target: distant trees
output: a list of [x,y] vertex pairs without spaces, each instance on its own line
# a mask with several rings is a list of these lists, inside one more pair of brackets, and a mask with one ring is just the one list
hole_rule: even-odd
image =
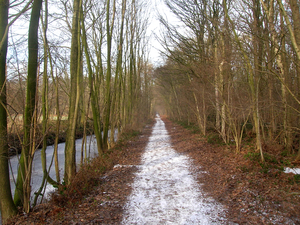
[[299,4],[294,0],[284,3],[280,0],[274,1],[266,1],[260,0],[231,2],[227,0],[199,1],[183,1],[179,0],[171,1],[166,0],[165,3],[181,23],[177,27],[169,23],[162,17],[161,21],[165,28],[165,33],[161,39],[164,46],[167,59],[165,65],[155,71],[156,83],[161,86],[159,90],[165,101],[168,113],[174,119],[196,123],[203,134],[207,134],[208,130],[213,129],[218,132],[221,139],[227,144],[233,141],[236,146],[236,152],[240,151],[242,138],[246,135],[255,135],[256,148],[260,153],[262,162],[264,159],[262,143],[276,142],[284,146],[285,151],[292,153],[298,152],[298,159],[300,158],[299,143],[299,74]]

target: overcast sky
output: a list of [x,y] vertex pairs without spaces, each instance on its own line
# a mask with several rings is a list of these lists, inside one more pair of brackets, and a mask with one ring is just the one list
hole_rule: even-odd
[[156,66],[160,65],[163,63],[163,59],[160,55],[159,50],[163,50],[159,42],[156,38],[155,36],[156,36],[160,37],[162,33],[163,28],[160,24],[158,20],[159,14],[160,14],[167,18],[169,22],[176,22],[175,18],[168,8],[164,3],[163,0],[153,0],[155,1],[151,1],[151,16],[149,30],[149,36],[151,33],[150,52],[149,56],[152,63]]

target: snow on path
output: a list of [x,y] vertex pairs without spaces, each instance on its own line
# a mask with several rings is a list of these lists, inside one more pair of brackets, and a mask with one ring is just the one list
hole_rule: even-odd
[[133,190],[125,207],[122,224],[145,224],[149,225],[166,224],[221,224],[222,207],[216,203],[211,199],[204,199],[198,184],[189,169],[190,165],[190,160],[187,156],[178,154],[171,146],[170,139],[166,129],[164,123],[160,118],[156,118],[156,122],[144,154],[142,158],[142,164],[139,168],[132,186]]

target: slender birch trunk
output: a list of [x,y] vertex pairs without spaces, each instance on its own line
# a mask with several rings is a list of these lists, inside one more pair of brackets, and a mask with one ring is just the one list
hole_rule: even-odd
[[48,56],[49,58],[48,49],[47,37],[48,17],[48,2],[49,1],[45,0],[45,18],[44,23],[42,23],[43,32],[44,52],[44,70],[43,74],[42,95],[42,118],[43,116],[42,125],[42,135],[43,137],[41,153],[41,158],[43,173],[43,177],[41,185],[39,189],[35,194],[35,197],[33,202],[33,206],[35,206],[38,198],[41,194],[46,182],[47,181],[53,185],[57,185],[57,184],[49,175],[47,170],[46,155],[47,142],[48,120],[48,87]]
[[[57,70],[56,71],[56,78],[54,78],[53,73],[53,68],[51,68],[51,73],[55,88],[55,92],[56,108],[56,119],[57,117],[56,124],[55,133],[54,152],[55,169],[56,175],[56,179],[57,183],[60,183],[60,174],[58,158],[58,145],[60,129],[60,120],[61,120],[60,116],[59,97],[58,82],[59,82]],[[52,65],[52,62],[49,63]],[[51,60],[51,56],[50,58],[50,62]]]

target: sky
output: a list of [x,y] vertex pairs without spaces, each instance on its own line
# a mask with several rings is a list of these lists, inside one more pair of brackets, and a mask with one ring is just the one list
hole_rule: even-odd
[[[163,49],[157,38],[161,36],[163,32],[163,28],[158,20],[159,14],[163,15],[169,21],[175,21],[175,18],[167,7],[162,0],[149,0],[150,8],[150,13],[148,34],[146,35],[150,37],[149,46],[149,60],[154,66],[158,66],[163,64],[163,58],[160,54],[160,51]],[[29,18],[30,11],[29,9],[26,16],[22,16],[14,23],[10,30],[10,44],[14,43],[16,47],[15,49],[10,45],[8,53],[8,58],[10,65],[15,67],[12,71],[15,70],[21,70],[16,67],[21,67],[23,66],[22,60],[26,60],[27,56],[27,45],[25,45],[28,33],[28,21],[24,20],[24,17]],[[48,39],[51,36],[61,36],[61,32],[66,33],[60,30],[53,33],[50,28],[48,30]],[[14,61],[17,54],[19,59],[19,62]],[[49,7],[51,8],[53,7],[50,0]],[[48,10],[52,13],[53,13],[53,10]],[[9,13],[13,13],[12,9]],[[49,28],[53,25],[49,24]],[[50,23],[53,21],[49,21]]]
[[163,0],[155,0],[150,2],[152,3],[151,7],[151,17],[149,27],[149,35],[151,35],[150,48],[150,50],[149,57],[154,66],[158,66],[163,64],[163,58],[160,54],[160,50],[162,50],[162,47],[160,43],[157,39],[156,37],[160,37],[162,35],[163,29],[158,19],[159,15],[161,15],[166,18],[169,22],[173,23],[177,22],[175,17],[164,3]]

